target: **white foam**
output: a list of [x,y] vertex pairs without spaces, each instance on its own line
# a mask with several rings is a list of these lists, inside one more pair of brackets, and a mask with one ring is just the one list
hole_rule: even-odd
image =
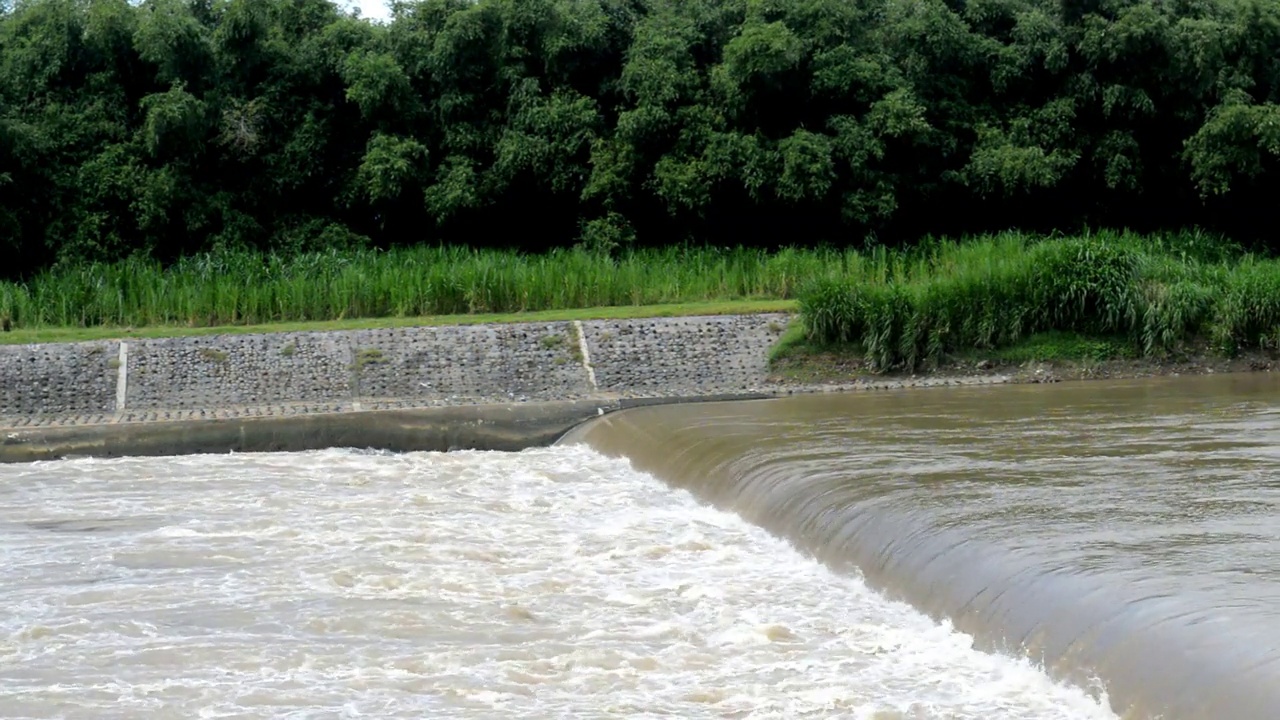
[[[977,652],[967,637],[870,591],[858,579],[834,574],[739,518],[698,505],[691,497],[584,448],[569,446],[518,453],[375,455],[331,450],[316,453],[53,463],[0,473],[10,500],[0,511],[6,613],[0,615],[0,701],[5,717],[549,717],[662,714],[684,717],[820,718],[1099,719],[1115,716],[1082,690],[1060,686],[1024,661]],[[149,531],[32,532],[24,521],[91,516],[152,519]]]

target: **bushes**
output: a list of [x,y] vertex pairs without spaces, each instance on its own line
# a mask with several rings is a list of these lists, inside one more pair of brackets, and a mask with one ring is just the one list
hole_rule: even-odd
[[1170,250],[1187,244],[1172,238],[1144,238],[1122,235],[1043,240],[1008,235],[962,243],[932,243],[927,251],[883,259],[883,272],[827,278],[815,282],[801,295],[801,310],[811,340],[821,343],[859,343],[869,363],[880,369],[899,367],[910,369],[937,362],[944,354],[961,350],[1007,347],[1032,334],[1056,331],[1125,338],[1146,356],[1162,354],[1186,342],[1210,337],[1224,353],[1246,348],[1280,349],[1280,262],[1257,259],[1202,261],[1204,255]]
[[1029,275],[1028,282],[1016,277],[1009,279],[1024,286],[1029,312],[1027,331],[1066,330],[1094,334],[1106,334],[1121,331],[1133,324],[1137,301],[1133,291],[1137,267],[1136,253],[1130,248],[1093,238],[1054,241],[1037,245],[1029,249],[1023,269]]
[[1218,299],[1214,306],[1213,339],[1218,349],[1229,354],[1252,348],[1271,350],[1280,349],[1280,262],[1249,259],[1236,267],[1227,277],[1223,287],[1215,289]]

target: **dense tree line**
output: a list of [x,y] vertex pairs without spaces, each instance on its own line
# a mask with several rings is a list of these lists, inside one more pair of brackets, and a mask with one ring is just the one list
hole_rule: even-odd
[[1280,194],[1280,3],[1275,0],[430,0],[393,3],[392,22],[366,22],[325,0],[0,0],[0,245],[9,277],[61,260],[112,259],[142,251],[163,259],[218,247],[296,249],[445,242],[537,249],[582,241],[601,247],[684,241],[761,245],[860,240],[869,233],[894,243],[928,233],[1119,226],[1157,230],[1197,225],[1241,236],[1264,236],[1271,228],[1270,202]]

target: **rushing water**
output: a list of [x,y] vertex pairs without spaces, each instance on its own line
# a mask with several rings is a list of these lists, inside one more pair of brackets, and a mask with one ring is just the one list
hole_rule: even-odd
[[607,453],[625,453],[636,465],[771,530],[831,566],[859,571],[872,586],[972,634],[982,648],[1032,657],[1055,677],[1079,684],[1102,679],[1114,706],[1127,717],[1178,720],[1272,720],[1280,716],[1280,407],[1280,377],[1255,375],[827,397],[682,408],[646,408],[600,419],[571,435]]
[[681,718],[1081,719],[1113,717],[1082,691],[1055,684],[1031,664],[973,650],[970,639],[813,562],[763,531],[581,446],[518,453],[380,454],[349,452],[61,462],[0,469],[0,711],[3,718],[548,718],[671,717]]
[[1275,378],[1257,377],[842,396],[633,410],[596,420],[554,447],[515,453],[386,454],[336,450],[314,453],[58,462],[0,467],[0,718],[595,718],[599,717],[944,719],[959,720],[1115,718],[1185,720],[1250,720],[1280,716],[1280,427]]

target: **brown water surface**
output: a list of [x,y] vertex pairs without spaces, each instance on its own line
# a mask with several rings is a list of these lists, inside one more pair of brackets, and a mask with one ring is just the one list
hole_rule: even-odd
[[1250,375],[814,396],[755,402],[643,408],[601,418],[571,433],[562,443],[585,442],[602,453],[628,457],[633,465],[776,534],[833,568],[864,577],[870,585],[974,636],[980,648],[1031,657],[1052,675],[1082,687],[1104,687],[1112,707],[1127,718],[1182,720],[1275,720],[1280,709],[1280,376]]

